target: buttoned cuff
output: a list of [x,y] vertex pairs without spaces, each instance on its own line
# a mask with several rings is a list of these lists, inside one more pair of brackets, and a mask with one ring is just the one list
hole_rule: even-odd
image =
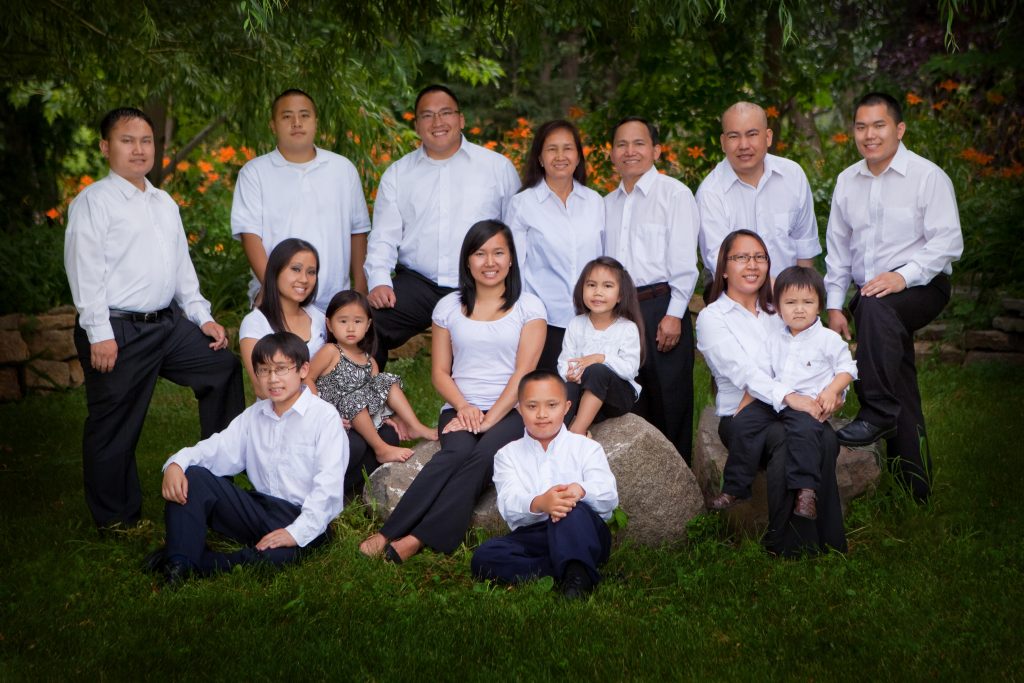
[[368,287],[370,291],[379,286],[386,286],[393,289],[393,281],[389,273],[372,272],[367,274]]
[[191,304],[185,311],[186,318],[198,327],[202,328],[203,325],[214,320],[209,307],[198,304]]
[[772,391],[772,399],[773,407],[777,413],[782,411],[786,407],[785,398],[791,393],[793,393],[793,388],[776,381],[774,384]]
[[801,259],[811,259],[822,253],[821,244],[817,236],[814,237],[796,241],[795,244],[796,258]]
[[679,318],[683,318],[687,309],[687,304],[674,296],[672,296],[666,311],[666,315],[668,315]]
[[925,284],[921,268],[916,263],[908,263],[892,271],[899,274],[904,278],[907,288],[918,286]]
[[293,537],[296,542],[298,547],[305,547],[316,538],[319,534],[313,533],[307,520],[304,521],[305,513],[302,513],[293,523],[283,528]]
[[109,340],[113,340],[115,337],[109,320],[96,325],[82,326],[85,330],[90,343],[94,344]]
[[835,288],[830,288],[827,292],[827,303],[826,308],[831,309],[842,310],[845,303],[846,291]]

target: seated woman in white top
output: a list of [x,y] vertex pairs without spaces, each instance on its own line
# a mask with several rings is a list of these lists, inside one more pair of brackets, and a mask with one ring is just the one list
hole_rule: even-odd
[[317,293],[319,258],[315,247],[305,240],[290,238],[279,243],[268,257],[261,303],[242,320],[239,332],[239,342],[242,360],[258,399],[263,398],[261,384],[256,381],[251,355],[256,343],[267,334],[278,332],[292,332],[305,341],[311,357],[325,344],[326,326],[324,315],[313,304]]
[[585,264],[604,253],[604,202],[600,195],[586,186],[586,164],[578,128],[568,120],[554,120],[543,124],[537,131],[523,167],[521,189],[510,201],[505,217],[516,242],[525,291],[540,297],[545,305],[548,324],[545,342],[538,368],[555,371],[566,328],[574,316],[573,288]]
[[518,383],[525,374],[535,368],[545,339],[544,306],[538,298],[522,291],[515,246],[509,228],[496,219],[477,222],[466,235],[460,255],[459,290],[442,298],[434,309],[432,331],[432,375],[434,386],[446,401],[438,421],[441,448],[416,477],[381,530],[360,544],[360,552],[372,556],[382,553],[388,560],[399,564],[426,546],[440,552],[451,553],[464,539],[475,502],[492,478],[494,454],[504,445],[523,436],[525,426],[516,408]]
[[[766,344],[769,335],[780,332],[785,326],[772,307],[769,255],[762,239],[751,230],[736,230],[723,241],[707,307],[697,318],[697,344],[711,371],[717,388],[716,411],[720,418],[719,435],[727,449],[734,432],[732,422],[736,415],[755,400],[778,405],[782,398],[772,395],[783,389],[770,378]],[[817,492],[817,520],[812,520],[793,515],[796,493],[787,486],[786,474],[791,462],[784,426],[777,422],[767,431],[761,461],[766,466],[770,525],[763,542],[770,552],[786,556],[832,548],[845,552],[847,547],[835,471],[838,443],[832,430],[826,430],[822,443],[820,486]]]

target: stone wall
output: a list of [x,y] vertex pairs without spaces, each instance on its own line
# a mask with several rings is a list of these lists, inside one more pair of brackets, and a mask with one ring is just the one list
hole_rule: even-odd
[[77,358],[73,335],[76,313],[74,306],[62,306],[39,315],[12,314],[0,317],[0,400],[6,401],[19,399],[29,391],[45,391],[80,386],[84,380],[83,368]]

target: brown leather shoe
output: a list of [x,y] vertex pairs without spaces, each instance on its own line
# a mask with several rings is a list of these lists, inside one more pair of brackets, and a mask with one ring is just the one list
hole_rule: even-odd
[[817,518],[816,504],[816,492],[812,489],[804,488],[798,490],[793,511],[793,514],[807,519],[814,520]]
[[707,505],[708,509],[721,511],[729,508],[736,504],[737,500],[736,496],[723,492],[707,501]]

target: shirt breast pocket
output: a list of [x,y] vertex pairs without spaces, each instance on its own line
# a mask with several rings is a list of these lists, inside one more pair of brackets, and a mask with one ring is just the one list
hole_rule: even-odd
[[793,212],[789,211],[777,212],[773,213],[771,218],[772,224],[772,229],[775,235],[781,238],[788,238],[793,220]]
[[918,236],[918,223],[915,210],[910,207],[891,207],[885,209],[885,220],[881,238],[883,242],[891,244],[905,243]]
[[458,194],[462,207],[462,218],[467,222],[467,226],[482,220],[493,219],[502,220],[501,193],[493,178],[489,177],[478,177],[469,179],[458,190]]
[[660,259],[667,248],[667,239],[668,227],[660,223],[647,222],[640,223],[637,236],[639,243],[643,245],[646,254],[649,258],[656,259]]

